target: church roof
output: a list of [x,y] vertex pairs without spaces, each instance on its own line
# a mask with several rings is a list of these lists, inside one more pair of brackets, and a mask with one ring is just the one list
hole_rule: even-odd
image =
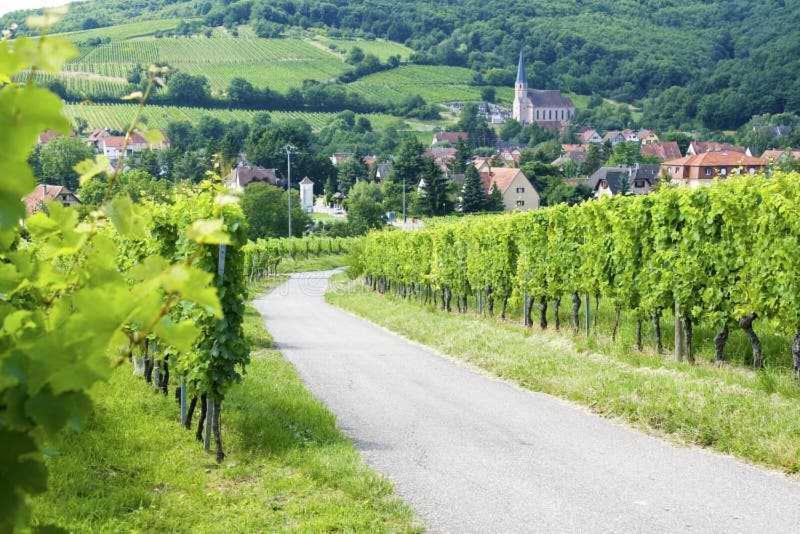
[[525,67],[523,51],[521,49],[520,51],[518,65],[517,77],[516,82],[518,84],[527,84],[527,77]]
[[563,107],[573,108],[574,105],[571,99],[565,96],[558,90],[537,90],[533,89],[528,91],[528,95],[534,107],[558,108]]

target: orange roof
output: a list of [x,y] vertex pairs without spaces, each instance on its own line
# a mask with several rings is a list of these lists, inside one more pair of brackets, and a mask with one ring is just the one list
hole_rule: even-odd
[[72,195],[71,191],[60,185],[39,184],[30,194],[23,198],[27,213],[32,214],[38,211],[45,202],[57,199],[60,194],[64,193]]
[[761,158],[750,156],[740,152],[730,151],[718,151],[713,152],[706,152],[695,155],[690,155],[680,158],[664,162],[663,165],[672,166],[705,167],[718,166],[767,166],[767,161]]
[[519,174],[523,174],[521,170],[517,168],[498,167],[492,168],[490,172],[481,172],[480,174],[483,187],[487,192],[491,192],[492,186],[496,184],[500,192],[504,192]]
[[779,160],[782,156],[787,155],[795,159],[800,159],[800,149],[769,149],[764,152],[761,157],[769,161],[775,161]]

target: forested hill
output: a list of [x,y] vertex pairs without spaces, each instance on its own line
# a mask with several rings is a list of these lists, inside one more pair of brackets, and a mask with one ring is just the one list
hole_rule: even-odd
[[[342,31],[369,34],[405,43],[417,51],[416,62],[465,66],[480,72],[484,79],[495,85],[512,83],[519,46],[524,43],[531,85],[588,94],[597,93],[622,101],[641,101],[645,111],[644,121],[653,127],[700,125],[716,129],[735,128],[759,113],[800,112],[800,2],[780,0],[548,0],[404,0],[400,11],[396,0],[242,0],[235,2],[220,0],[91,0],[69,14],[59,29],[68,30],[113,24],[134,18],[201,17],[207,25],[267,24],[276,26],[325,26]],[[25,18],[18,13],[1,18],[2,25]]]

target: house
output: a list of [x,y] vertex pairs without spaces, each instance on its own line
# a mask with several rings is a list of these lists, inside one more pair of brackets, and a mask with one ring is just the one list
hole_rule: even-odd
[[761,157],[771,164],[778,162],[783,158],[788,158],[800,161],[800,149],[789,148],[785,149],[771,149],[764,151]]
[[594,192],[596,198],[621,194],[627,194],[640,195],[649,193],[658,182],[660,165],[645,165],[637,164],[632,166],[602,167],[589,177],[588,185]]
[[528,86],[523,53],[520,50],[512,113],[513,118],[523,125],[535,123],[544,128],[560,131],[575,117],[575,107],[571,99],[565,96],[559,90],[543,90],[529,89]]
[[424,156],[431,158],[443,172],[447,173],[453,161],[455,161],[457,153],[457,149],[450,147],[434,147],[424,151]]
[[577,164],[581,164],[586,161],[587,153],[587,148],[585,145],[573,144],[562,144],[562,155],[550,164],[561,167],[568,161],[571,161]]
[[525,211],[538,209],[540,200],[539,194],[525,175],[520,169],[514,168],[498,167],[480,173],[482,184],[487,195],[491,193],[492,188],[496,186],[501,193],[506,211],[518,210]]
[[512,149],[505,149],[500,152],[499,157],[504,161],[507,166],[518,166],[519,162],[521,158],[521,151],[516,148]]
[[473,164],[479,172],[485,172],[490,170],[492,166],[491,163],[492,158],[484,157],[478,157],[474,157],[472,162]]
[[678,144],[674,141],[669,141],[665,142],[655,142],[641,145],[641,154],[644,156],[650,156],[655,157],[662,161],[666,161],[676,159],[682,157]]
[[99,144],[100,140],[112,136],[110,129],[106,128],[101,129],[96,129],[91,132],[87,138],[87,143],[91,146],[93,146],[99,150]]
[[230,188],[239,190],[252,183],[265,183],[280,187],[285,186],[285,182],[277,177],[276,168],[269,169],[258,166],[252,166],[244,163],[240,163],[234,168],[224,180],[227,186]]
[[389,175],[391,173],[392,167],[391,163],[387,162],[381,162],[383,163],[378,163],[372,168],[373,178],[376,181],[382,181],[386,179]]
[[[54,139],[63,136],[63,134],[54,130],[46,130],[40,134],[37,139],[37,145],[45,145]],[[72,132],[70,135],[74,135]]]
[[431,146],[434,147],[443,144],[454,146],[460,141],[466,141],[470,138],[468,132],[458,131],[448,132],[450,131],[434,132]]
[[709,152],[719,152],[723,151],[728,152],[737,152],[749,155],[751,155],[749,149],[732,145],[728,143],[710,141],[706,142],[702,141],[691,141],[687,150],[686,155],[697,155]]
[[100,136],[97,142],[97,149],[111,161],[115,161],[121,157],[144,151],[150,148],[155,149],[169,148],[169,140],[164,137],[160,143],[156,144],[151,144],[142,136],[136,133],[132,133],[126,140],[126,136]]
[[647,129],[640,129],[637,133],[640,143],[644,146],[655,143],[658,143],[660,140],[656,133],[651,130]]
[[624,142],[637,142],[635,143],[641,142],[637,132],[629,129],[626,129],[619,133],[622,135]]
[[669,174],[673,182],[694,187],[707,184],[716,178],[724,178],[732,174],[753,174],[763,171],[768,164],[766,159],[749,156],[743,152],[727,151],[713,151],[692,155],[688,155],[678,159],[662,162],[661,167],[662,171]]
[[80,204],[78,197],[70,190],[64,186],[58,185],[39,184],[30,194],[23,198],[27,213],[30,215],[42,210],[47,202],[59,202],[64,206],[70,206]]
[[334,153],[329,158],[331,162],[334,166],[338,166],[351,158],[354,155],[351,153]]
[[584,128],[578,135],[578,139],[581,144],[596,143],[603,143],[603,138],[595,129],[589,128]]
[[625,138],[621,132],[616,130],[612,130],[606,132],[602,138],[604,143],[607,142],[614,146],[620,143],[625,142]]

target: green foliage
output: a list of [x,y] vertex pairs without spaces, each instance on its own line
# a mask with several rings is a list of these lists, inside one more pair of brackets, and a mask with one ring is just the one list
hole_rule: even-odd
[[[2,351],[0,358],[0,403],[4,408],[0,423],[4,454],[0,456],[0,530],[6,531],[25,526],[27,495],[44,491],[48,481],[42,451],[44,441],[66,428],[79,429],[92,409],[87,391],[97,382],[107,378],[113,365],[121,364],[152,341],[168,348],[199,390],[219,396],[236,376],[230,367],[246,362],[247,350],[240,331],[244,294],[239,247],[245,230],[237,204],[215,202],[219,192],[211,188],[181,196],[178,205],[137,205],[124,195],[105,200],[82,222],[75,210],[51,202],[45,210],[26,218],[20,199],[33,189],[33,177],[26,160],[39,133],[45,130],[69,131],[59,98],[31,84],[20,85],[11,81],[19,71],[35,68],[54,73],[71,53],[71,46],[47,37],[36,40],[0,40],[0,106],[0,255],[2,259],[3,304],[0,308]],[[220,242],[230,243],[221,299],[213,282],[218,267],[208,252]],[[83,181],[91,180],[104,169],[100,159],[75,166]],[[54,145],[53,159],[65,149],[72,148],[67,142]],[[54,11],[43,18],[44,23],[58,18]]]
[[483,211],[488,205],[489,200],[482,183],[480,175],[477,169],[474,165],[468,165],[466,170],[462,195],[461,211],[464,213],[471,213]]
[[353,228],[355,232],[361,234],[365,233],[369,230],[382,227],[385,223],[385,214],[383,210],[383,201],[381,189],[377,184],[361,181],[352,187],[345,202],[345,206],[347,210],[348,222]]
[[[687,324],[704,322],[711,328],[719,329],[753,313],[784,334],[800,338],[800,305],[791,296],[800,285],[800,267],[797,263],[800,226],[794,223],[792,206],[800,199],[799,175],[775,171],[769,178],[762,176],[733,177],[703,189],[664,187],[647,196],[610,198],[582,203],[574,207],[558,206],[532,212],[491,217],[473,217],[437,223],[418,231],[372,233],[366,237],[360,263],[366,276],[387,284],[427,284],[435,280],[435,287],[459,287],[464,297],[476,291],[485,293],[485,299],[535,297],[557,302],[564,294],[589,294],[608,300],[614,309],[630,311],[639,321],[658,315],[677,303]],[[448,243],[451,248],[454,236],[465,240],[467,284],[455,272],[462,268],[461,260],[442,253],[433,255],[416,243]],[[800,346],[793,348],[796,369],[800,372]],[[439,273],[434,279],[427,273]]]
[[252,183],[245,188],[242,200],[242,208],[248,224],[248,237],[253,240],[271,237],[286,237],[288,233],[288,195],[292,194],[292,232],[295,237],[301,236],[311,221],[310,217],[300,206],[299,194],[293,190],[289,193],[282,189],[269,184],[259,183]]
[[293,260],[325,257],[329,256],[334,257],[353,251],[361,243],[361,238],[321,237],[310,236],[301,238],[272,238],[249,241],[242,248],[244,255],[244,265],[243,270],[245,279],[251,284],[256,282],[267,276],[277,275],[279,266],[283,260]]
[[78,163],[94,156],[93,151],[84,142],[77,138],[62,136],[52,140],[39,151],[39,181],[46,184],[63,185],[75,192],[78,186],[78,175],[74,168]]

